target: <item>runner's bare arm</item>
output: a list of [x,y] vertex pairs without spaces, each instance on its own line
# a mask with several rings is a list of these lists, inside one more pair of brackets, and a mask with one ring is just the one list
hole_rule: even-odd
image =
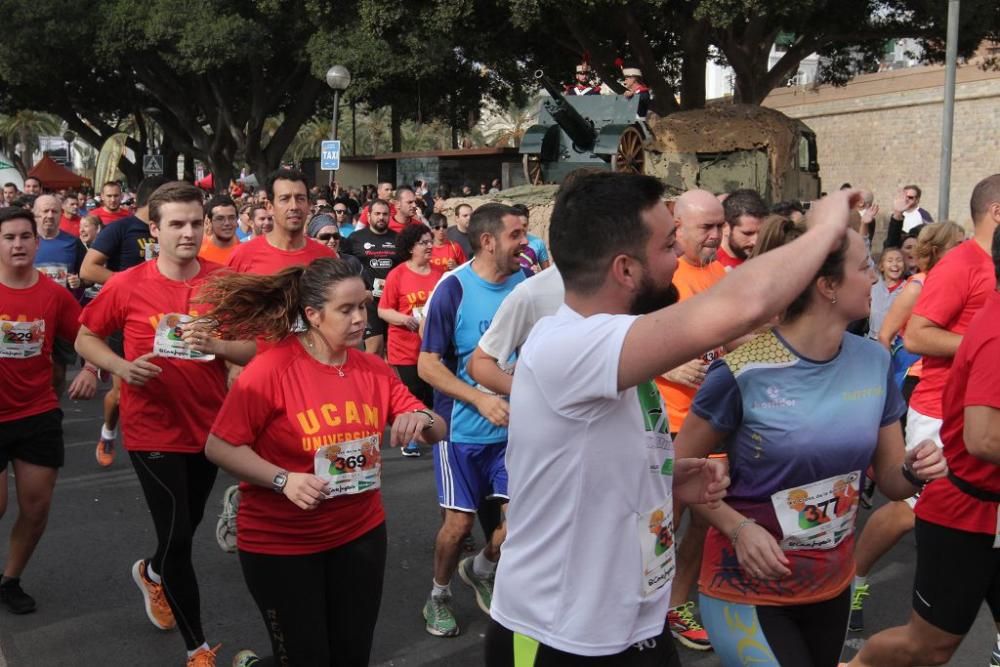
[[918,478],[927,481],[938,478],[947,473],[947,466],[941,450],[930,440],[925,440],[913,450],[906,452],[901,425],[898,421],[880,428],[875,454],[872,460],[878,487],[885,496],[892,500],[901,500],[912,496],[917,488],[906,479],[901,470],[904,460]]
[[501,370],[497,364],[497,360],[485,353],[478,345],[470,357],[467,368],[469,374],[475,381],[494,392],[504,395],[510,395],[513,377]]
[[103,284],[107,282],[115,273],[106,268],[108,260],[108,257],[96,249],[90,248],[87,252],[83,260],[80,270],[80,277],[84,280],[94,283]]
[[922,285],[917,282],[911,282],[904,287],[899,295],[893,302],[883,321],[882,327],[878,333],[879,342],[888,350],[896,336],[906,323],[910,316],[922,289]]
[[950,332],[942,328],[927,318],[914,314],[908,322],[904,339],[904,343],[907,350],[915,354],[947,358],[953,358],[962,340],[962,335]]
[[478,390],[458,378],[446,367],[437,353],[422,351],[418,359],[418,376],[435,389],[453,398],[475,406],[482,416],[495,425],[506,426],[509,414],[509,406],[504,399]]
[[857,196],[856,191],[839,191],[815,203],[810,212],[812,226],[808,232],[793,242],[754,258],[735,269],[711,288],[689,299],[638,318],[627,332],[620,358],[618,376],[619,390],[629,388],[691,360],[708,349],[713,349],[750,332],[781,311],[809,285],[824,260],[842,241],[846,232],[850,204]]
[[129,384],[140,386],[160,373],[162,369],[150,360],[154,356],[150,353],[137,358],[130,362],[119,356],[108,346],[104,340],[91,331],[85,326],[81,325],[74,346],[76,351],[87,361],[114,374]]
[[206,354],[212,354],[232,364],[244,366],[256,355],[256,341],[244,341],[240,340],[234,341],[223,340],[215,336],[212,331],[197,327],[190,327],[184,326],[181,333],[182,340],[193,349]]
[[[251,447],[234,445],[223,440],[210,433],[205,448],[205,457],[240,480],[272,490],[274,477],[285,470],[260,457]],[[302,509],[314,509],[323,499],[326,482],[311,473],[289,472],[283,494]]]
[[967,406],[964,410],[964,422],[963,439],[968,452],[978,458],[1000,466],[1000,409],[988,406]]

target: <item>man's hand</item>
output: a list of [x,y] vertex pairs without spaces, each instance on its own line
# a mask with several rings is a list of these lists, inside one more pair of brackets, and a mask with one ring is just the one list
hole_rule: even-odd
[[98,381],[96,372],[85,369],[79,373],[67,389],[67,393],[68,397],[74,400],[88,400],[95,397]]
[[681,458],[674,461],[673,482],[673,496],[684,504],[705,504],[711,509],[717,508],[726,494],[726,490],[730,484],[726,463],[720,459],[697,458]]
[[862,224],[866,226],[874,222],[880,210],[878,204],[874,203],[864,211],[861,217]]
[[81,283],[79,275],[71,273],[67,275],[67,286],[71,289],[76,289],[80,287]]
[[908,201],[904,190],[900,189],[896,193],[893,199],[893,212],[892,217],[897,218],[901,218],[908,205]]
[[507,401],[500,397],[492,394],[482,393],[475,402],[475,406],[478,412],[494,426],[504,427],[508,426],[509,414],[509,405]]
[[931,440],[924,440],[916,447],[906,452],[905,461],[910,470],[922,481],[927,482],[946,476],[948,472],[947,462],[940,448]]
[[150,380],[156,378],[162,371],[161,367],[150,361],[155,355],[152,353],[147,353],[130,362],[125,362],[124,367],[118,370],[115,374],[128,384],[135,386],[143,386]]
[[419,327],[419,323],[417,319],[412,316],[404,316],[404,320],[400,324],[407,329],[414,332],[418,331]]
[[704,380],[708,365],[699,358],[691,361],[668,372],[663,375],[664,378],[673,383],[694,389],[698,389]]

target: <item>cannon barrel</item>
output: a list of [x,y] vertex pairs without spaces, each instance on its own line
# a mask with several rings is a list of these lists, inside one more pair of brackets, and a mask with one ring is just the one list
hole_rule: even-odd
[[587,120],[568,102],[555,84],[540,69],[535,72],[535,78],[549,94],[552,99],[545,102],[546,108],[552,117],[573,142],[576,147],[582,150],[589,150],[593,148],[597,137],[597,133],[591,122]]

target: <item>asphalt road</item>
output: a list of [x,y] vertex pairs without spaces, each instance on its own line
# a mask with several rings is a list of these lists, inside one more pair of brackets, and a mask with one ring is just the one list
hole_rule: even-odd
[[[19,618],[0,608],[0,667],[163,666],[184,665],[183,643],[178,633],[156,630],[145,617],[140,596],[129,575],[132,562],[153,552],[154,535],[139,485],[126,457],[120,453],[111,469],[99,469],[94,459],[94,448],[100,425],[100,402],[65,402],[66,463],[57,486],[48,530],[22,581],[25,589],[38,599],[39,611]],[[488,618],[477,608],[472,593],[457,577],[453,585],[455,609],[463,634],[449,640],[426,634],[420,610],[430,587],[433,543],[439,521],[430,453],[419,459],[406,459],[390,451],[384,457],[383,490],[388,519],[389,546],[385,588],[373,652],[374,666],[481,666],[481,649]],[[233,654],[246,647],[266,654],[269,646],[261,620],[244,584],[236,556],[222,552],[214,541],[215,515],[219,512],[221,495],[232,479],[221,473],[195,544],[195,565],[201,587],[203,621],[210,644],[222,643],[219,665],[228,665]],[[870,577],[874,592],[866,608],[867,633],[850,633],[844,655],[850,657],[869,633],[904,622],[909,613],[914,556],[912,537],[900,543]],[[984,607],[974,629],[950,665],[982,667],[988,665],[995,629]],[[697,653],[681,648],[682,663],[687,667],[707,667],[720,664],[713,653]],[[5,555],[7,534],[17,509],[12,487],[10,507],[0,523],[0,559]]]

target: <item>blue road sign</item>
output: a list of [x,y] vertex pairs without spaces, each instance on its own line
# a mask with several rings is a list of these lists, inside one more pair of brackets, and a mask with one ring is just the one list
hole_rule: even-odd
[[321,170],[332,171],[338,170],[340,165],[340,160],[341,142],[338,140],[323,140],[321,146]]

